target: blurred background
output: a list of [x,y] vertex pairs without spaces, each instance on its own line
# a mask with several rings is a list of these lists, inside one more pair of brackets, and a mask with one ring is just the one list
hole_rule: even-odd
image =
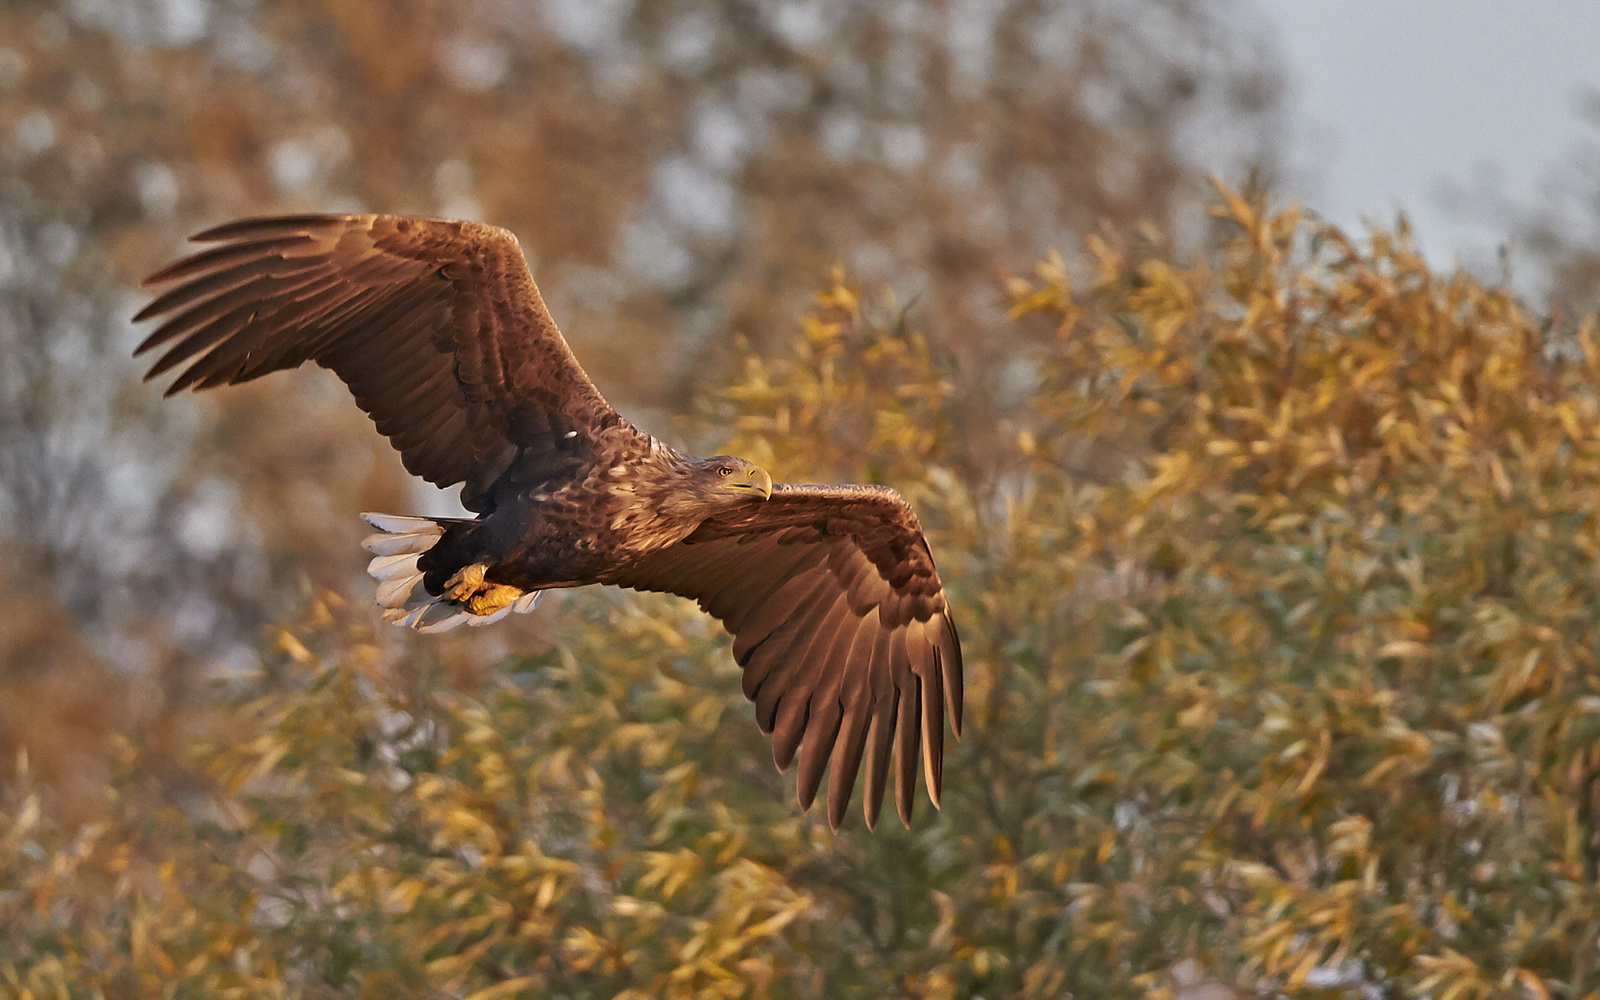
[[[1023,351],[1053,330],[1006,322],[1005,282],[1057,248],[1070,255],[1087,238],[1157,234],[1181,250],[1207,239],[1210,173],[1284,204],[1296,199],[1353,233],[1406,212],[1428,262],[1506,282],[1542,313],[1575,316],[1600,304],[1599,10],[1577,0],[1306,4],[1283,0],[544,0],[0,0],[0,676],[0,761],[24,747],[51,787],[92,801],[106,780],[106,732],[178,755],[200,730],[218,682],[259,677],[273,657],[266,627],[300,610],[320,587],[365,599],[359,510],[449,511],[452,498],[417,486],[332,377],[308,371],[201,397],[165,400],[133,359],[139,278],[180,252],[185,234],[231,217],[286,211],[387,211],[481,218],[514,230],[574,351],[610,399],[645,428],[684,445],[718,444],[703,403],[751,358],[787,354],[816,292],[837,272],[888,295],[921,330],[950,377],[956,475],[977,494],[1004,487],[992,445],[1039,376]],[[546,641],[544,619],[442,643],[438,656],[462,671]]]
[[1099,228],[1150,224],[1191,243],[1203,225],[1206,173],[1256,182],[1355,231],[1404,211],[1422,224],[1421,248],[1438,264],[1514,273],[1524,293],[1581,307],[1594,301],[1600,68],[1588,56],[1600,13],[1577,2],[1419,4],[1066,0],[1015,3],[679,2],[470,0],[459,4],[201,0],[9,0],[0,7],[0,349],[0,525],[7,620],[0,638],[0,684],[24,684],[90,660],[138,689],[141,712],[181,696],[196,670],[250,669],[258,626],[298,601],[304,585],[347,586],[359,570],[357,509],[449,509],[450,499],[422,496],[330,378],[297,375],[199,400],[162,401],[130,356],[139,277],[180,251],[187,232],[238,215],[299,210],[375,210],[483,218],[519,234],[549,304],[587,368],[613,400],[660,433],[742,353],[772,351],[831,268],[895,290],[939,344],[962,356],[964,403],[980,428],[1005,404],[1013,345],[993,333],[1002,276]]
[[[182,250],[185,235],[220,219],[283,211],[375,210],[483,218],[517,232],[550,307],[601,390],[645,427],[669,436],[700,390],[721,384],[740,355],[784,348],[800,311],[837,266],[856,281],[891,287],[940,345],[961,357],[970,460],[981,465],[987,429],[1026,373],[997,325],[1002,275],[1096,230],[1150,224],[1195,238],[1206,173],[1274,178],[1287,158],[1286,66],[1273,21],[1245,2],[809,3],[470,0],[466,2],[99,0],[9,3],[0,6],[0,354],[0,532],[7,613],[0,641],[0,704],[0,733],[47,723],[69,672],[85,676],[84,703],[62,711],[85,726],[165,717],[192,695],[196,676],[255,668],[261,627],[302,603],[307,586],[360,587],[359,510],[449,509],[450,499],[423,495],[335,381],[319,372],[284,376],[237,391],[164,402],[129,353],[143,335],[128,322],[143,300],[137,280]],[[102,674],[122,693],[105,699]]]

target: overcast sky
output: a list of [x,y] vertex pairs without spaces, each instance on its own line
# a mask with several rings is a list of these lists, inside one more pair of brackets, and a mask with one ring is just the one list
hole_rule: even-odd
[[1470,185],[1486,173],[1516,199],[1532,199],[1540,179],[1568,160],[1580,145],[1600,142],[1600,134],[1584,125],[1576,109],[1585,90],[1600,91],[1600,0],[1255,0],[1277,25],[1291,83],[1293,194],[1339,225],[1358,229],[1362,218],[1390,221],[1399,207],[1412,219],[1427,255],[1437,264],[1491,260],[1503,234],[1492,223],[1467,220],[1444,206],[1442,193],[1447,184]]

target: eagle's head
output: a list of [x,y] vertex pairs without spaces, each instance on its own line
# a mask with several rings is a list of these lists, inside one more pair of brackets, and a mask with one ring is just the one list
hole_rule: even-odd
[[623,547],[634,550],[654,549],[683,540],[708,518],[744,505],[769,501],[773,488],[771,476],[764,469],[744,459],[725,455],[701,459],[659,447],[655,453],[656,463],[641,468],[618,465],[608,471],[608,477],[616,481],[610,490],[623,502],[615,512],[610,527],[623,536]]
[[756,499],[769,500],[772,492],[772,478],[764,468],[737,456],[719,455],[698,462],[690,477],[694,490],[702,499],[715,503]]

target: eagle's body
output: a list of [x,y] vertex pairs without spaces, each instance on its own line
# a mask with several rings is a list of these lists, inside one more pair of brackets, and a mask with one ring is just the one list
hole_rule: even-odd
[[636,431],[622,423],[609,431],[576,470],[523,478],[507,473],[478,520],[457,523],[420,562],[427,592],[441,594],[447,580],[467,564],[487,564],[486,580],[528,591],[604,583],[604,574],[633,556],[682,541],[696,527],[696,520],[676,515],[670,490],[650,490],[650,484],[668,483],[691,474],[697,461]]
[[137,317],[165,317],[139,351],[166,345],[150,376],[184,365],[168,392],[238,383],[311,360],[334,371],[400,453],[408,470],[442,488],[462,483],[462,503],[476,519],[362,515],[379,531],[366,540],[385,618],[425,631],[490,621],[534,606],[541,590],[599,583],[687,596],[726,625],[762,730],[772,733],[779,768],[799,759],[799,798],[808,808],[829,766],[828,818],[837,828],[861,765],[866,764],[865,814],[870,827],[876,818],[892,769],[900,818],[908,822],[919,758],[930,797],[938,802],[945,716],[959,734],[963,686],[960,648],[931,554],[910,506],[892,489],[862,486],[774,486],[766,471],[735,456],[691,457],[639,431],[607,404],[578,365],[546,309],[512,235],[480,223],[369,215],[248,218],[197,235],[220,245],[170,264],[147,281],[172,285]]

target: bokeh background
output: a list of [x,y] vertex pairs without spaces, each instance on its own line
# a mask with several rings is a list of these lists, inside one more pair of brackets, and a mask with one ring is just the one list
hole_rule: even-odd
[[[1490,616],[1535,580],[1528,539],[1583,534],[1578,419],[1594,409],[1581,364],[1600,262],[1593,12],[1582,4],[1307,5],[1229,0],[947,2],[4,0],[0,12],[0,836],[0,988],[28,995],[369,995],[1092,995],[1585,996],[1596,987],[1592,754],[1571,716],[1547,719],[1571,755],[1519,772],[1517,739],[1475,728],[1548,707],[1536,683],[1581,706],[1596,682],[1580,618],[1525,623],[1534,646],[1485,651],[1434,619]],[[719,637],[670,601],[565,594],[532,619],[425,643],[373,629],[357,510],[449,512],[452,497],[414,484],[332,377],[307,371],[224,392],[165,401],[131,358],[139,277],[176,254],[185,233],[239,215],[297,210],[377,210],[485,218],[517,232],[553,313],[602,391],[644,427],[689,447],[738,446],[785,478],[893,481],[923,506],[964,617],[978,721],[949,766],[953,806],[905,831],[831,833],[795,811],[764,757]],[[1265,611],[1206,603],[1250,574],[1204,576],[1206,559],[1266,573],[1265,539],[1394,473],[1364,435],[1397,424],[1419,430],[1416,489],[1459,480],[1459,496],[1396,494],[1394,534],[1345,524],[1383,566],[1436,557],[1465,574],[1456,590],[1376,601],[1360,580],[1330,638],[1285,596]],[[1316,457],[1189,479],[1174,463],[1232,460],[1203,397],[1261,410],[1283,434],[1300,412],[1215,351],[1263,315],[1255,292],[1308,310],[1282,316],[1274,384],[1313,397],[1307,441],[1337,425],[1355,480],[1323,484]],[[1482,415],[1467,459],[1454,439],[1397,389],[1361,411],[1323,405],[1367,365]],[[1548,474],[1578,492],[1523,503],[1523,521],[1481,521],[1474,488],[1539,450],[1549,432]],[[1428,857],[1373,860],[1408,835],[1382,818],[1411,792],[1440,840]],[[1221,492],[1281,497],[1275,511],[1196,513]],[[1540,428],[1494,422],[1534,418],[1493,404],[1494,391],[1549,403]],[[1241,621],[1258,611],[1290,633],[1268,657]],[[1595,585],[1574,562],[1559,599],[1583,608]],[[1348,234],[1271,215],[1298,200]],[[1458,500],[1469,510],[1443,527],[1404,519]],[[1526,663],[1532,649],[1571,665],[1558,684]],[[1393,355],[1345,358],[1324,331]],[[1359,688],[1361,727],[1327,723]],[[1331,564],[1295,599],[1327,603]],[[1509,582],[1478,579],[1491,542]],[[1403,210],[1422,222],[1417,238],[1387,233]],[[1234,678],[1220,711],[1201,677]],[[1504,660],[1527,684],[1484,680]],[[1442,692],[1444,664],[1477,663]],[[1477,863],[1491,887],[1450,882]],[[1186,751],[1158,733],[1204,731]]]
[[0,456],[8,596],[22,601],[5,677],[55,674],[54,649],[100,661],[107,673],[142,691],[94,711],[157,713],[189,696],[199,674],[257,668],[260,629],[301,603],[308,587],[359,587],[359,510],[449,509],[449,498],[422,497],[334,380],[308,373],[201,400],[163,401],[131,356],[139,278],[174,255],[197,226],[246,214],[301,210],[383,210],[491,219],[519,234],[550,306],[603,391],[651,430],[668,435],[699,393],[722,384],[740,356],[779,349],[796,335],[796,316],[837,266],[859,281],[894,288],[941,345],[966,361],[967,460],[980,463],[1016,354],[994,330],[1004,311],[999,278],[1103,225],[1199,228],[1204,172],[1273,162],[1271,137],[1281,124],[1280,77],[1259,18],[1207,4],[1027,4],[1004,10],[899,4],[362,3],[8,3],[3,60],[6,435]]

